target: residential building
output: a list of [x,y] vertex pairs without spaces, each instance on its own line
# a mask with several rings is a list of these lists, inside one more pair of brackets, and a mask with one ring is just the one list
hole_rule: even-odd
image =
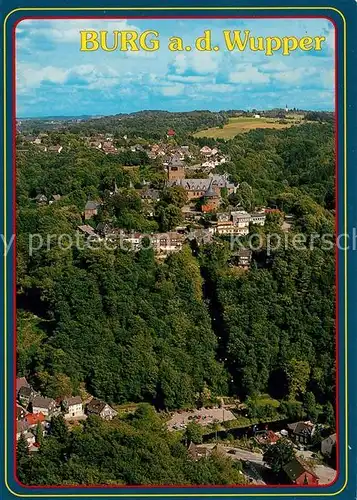
[[331,456],[332,454],[333,449],[336,445],[336,433],[335,433],[322,440],[321,445],[321,453],[326,456]]
[[88,404],[86,410],[88,415],[95,415],[100,417],[105,420],[112,420],[117,414],[117,413],[114,409],[110,407],[110,405],[103,401],[93,398]]
[[236,251],[236,252],[232,254],[231,263],[232,264],[243,269],[247,269],[250,267],[252,256],[252,251],[249,249],[241,248]]
[[312,422],[308,421],[299,421],[291,424],[287,424],[288,431],[290,436],[297,442],[303,444],[310,444],[313,435],[315,431],[315,426]]
[[44,194],[39,194],[35,197],[35,201],[40,205],[47,204],[48,199],[47,198]]
[[53,146],[49,146],[47,147],[47,151],[53,153],[61,153],[61,152],[63,148],[63,147],[59,145],[55,145]]
[[185,238],[184,235],[177,232],[169,232],[167,233],[157,233],[152,236],[152,244],[156,252],[166,254],[179,251],[182,249]]
[[17,420],[21,420],[25,419],[27,413],[26,409],[21,406],[17,404],[16,407],[16,418]]
[[266,215],[264,212],[257,212],[250,214],[250,222],[257,225],[263,226],[265,225]]
[[177,134],[176,133],[171,127],[167,132],[167,136],[168,138],[173,137]]
[[76,397],[65,398],[62,402],[63,407],[65,412],[65,418],[67,419],[81,417],[85,414],[84,413],[82,401],[80,396],[74,396]]
[[102,144],[102,151],[106,154],[112,153],[116,153],[117,152],[117,148],[114,146],[112,141],[104,141]]
[[140,195],[142,199],[146,200],[155,201],[159,201],[160,199],[160,191],[155,189],[150,188],[146,188],[142,190]]
[[17,395],[21,387],[30,387],[30,385],[25,377],[21,377],[16,379],[16,395]]
[[243,236],[248,234],[249,230],[248,226],[242,227],[240,227],[236,225],[234,225],[233,221],[221,221],[223,222],[218,222],[216,228],[216,233],[220,235],[232,235]]
[[77,227],[79,231],[87,237],[89,238],[89,237],[98,239],[99,237],[96,233],[91,226],[87,225],[81,225]]
[[25,419],[22,420],[18,420],[16,423],[16,436],[17,440],[19,439],[21,435],[29,429],[29,425]]
[[53,399],[37,395],[33,398],[31,402],[32,404],[32,413],[35,414],[42,413],[45,417],[53,415],[55,411],[56,407],[56,403]]
[[100,205],[100,204],[95,201],[92,201],[88,200],[85,206],[84,212],[84,216],[85,220],[87,220],[98,214],[98,209]]
[[283,467],[283,471],[291,484],[306,485],[319,485],[319,478],[311,468],[304,462],[300,458],[295,457]]
[[212,150],[211,148],[207,146],[203,146],[200,150],[200,153],[205,156],[211,156],[212,154]]
[[188,448],[188,452],[189,454],[193,460],[198,460],[203,457],[207,457],[211,454],[211,450],[203,445],[199,446],[191,442]]
[[23,407],[27,408],[29,404],[32,400],[35,395],[35,392],[31,386],[27,387],[28,386],[25,386],[21,387],[18,393],[18,399],[20,403]]
[[52,199],[49,202],[49,204],[52,204],[61,200],[62,196],[61,198],[61,195],[57,194],[53,194],[55,195],[52,195]]
[[251,221],[251,217],[250,214],[243,210],[241,211],[232,211],[231,213],[231,217],[233,224],[240,228],[248,228]]
[[27,423],[29,428],[33,428],[37,426],[38,422],[39,423],[43,424],[45,421],[45,417],[43,413],[42,412],[34,414],[35,413],[29,413],[27,414],[25,419]]
[[25,432],[23,433],[25,434],[23,434],[26,440],[29,447],[33,446],[35,444],[36,440],[35,434],[33,432],[29,431]]

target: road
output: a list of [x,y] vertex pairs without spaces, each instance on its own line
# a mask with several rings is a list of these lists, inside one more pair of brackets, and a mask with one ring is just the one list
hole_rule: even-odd
[[[221,449],[225,451],[226,455],[232,459],[245,461],[250,463],[248,474],[245,469],[245,473],[252,478],[254,483],[259,484],[265,484],[261,474],[266,469],[268,469],[263,462],[263,457],[262,453],[252,452],[244,449],[227,446],[221,446]],[[314,470],[319,479],[319,484],[322,485],[331,483],[335,479],[336,471],[324,464],[314,465]],[[312,452],[308,451],[299,451],[297,454],[298,457],[302,457],[305,459],[312,459]],[[216,444],[206,444],[207,448],[213,448]],[[235,450],[235,453],[228,453],[229,450]]]

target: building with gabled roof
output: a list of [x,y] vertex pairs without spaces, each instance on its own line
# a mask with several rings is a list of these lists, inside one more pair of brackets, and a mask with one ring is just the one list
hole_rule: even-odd
[[306,485],[319,485],[319,478],[311,468],[301,459],[295,456],[293,459],[284,466],[283,465],[283,470],[288,479],[291,484]]

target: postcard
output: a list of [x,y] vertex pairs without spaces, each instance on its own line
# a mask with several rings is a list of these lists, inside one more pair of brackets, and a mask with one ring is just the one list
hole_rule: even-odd
[[220,497],[355,497],[355,463],[354,326],[355,207],[354,84],[355,53],[347,33],[355,29],[355,2],[347,1],[340,6],[274,5],[145,5],[55,5],[45,0],[35,7],[3,7],[4,39],[3,157],[1,242],[3,401],[2,498]]

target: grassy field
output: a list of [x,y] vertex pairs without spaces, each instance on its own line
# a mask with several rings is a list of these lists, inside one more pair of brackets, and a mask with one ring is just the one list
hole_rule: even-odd
[[257,128],[282,129],[300,123],[299,119],[290,121],[287,123],[279,123],[279,119],[267,118],[240,117],[229,118],[229,123],[222,128],[215,127],[200,131],[194,134],[195,137],[204,137],[217,138],[230,139],[239,134],[244,133]]

